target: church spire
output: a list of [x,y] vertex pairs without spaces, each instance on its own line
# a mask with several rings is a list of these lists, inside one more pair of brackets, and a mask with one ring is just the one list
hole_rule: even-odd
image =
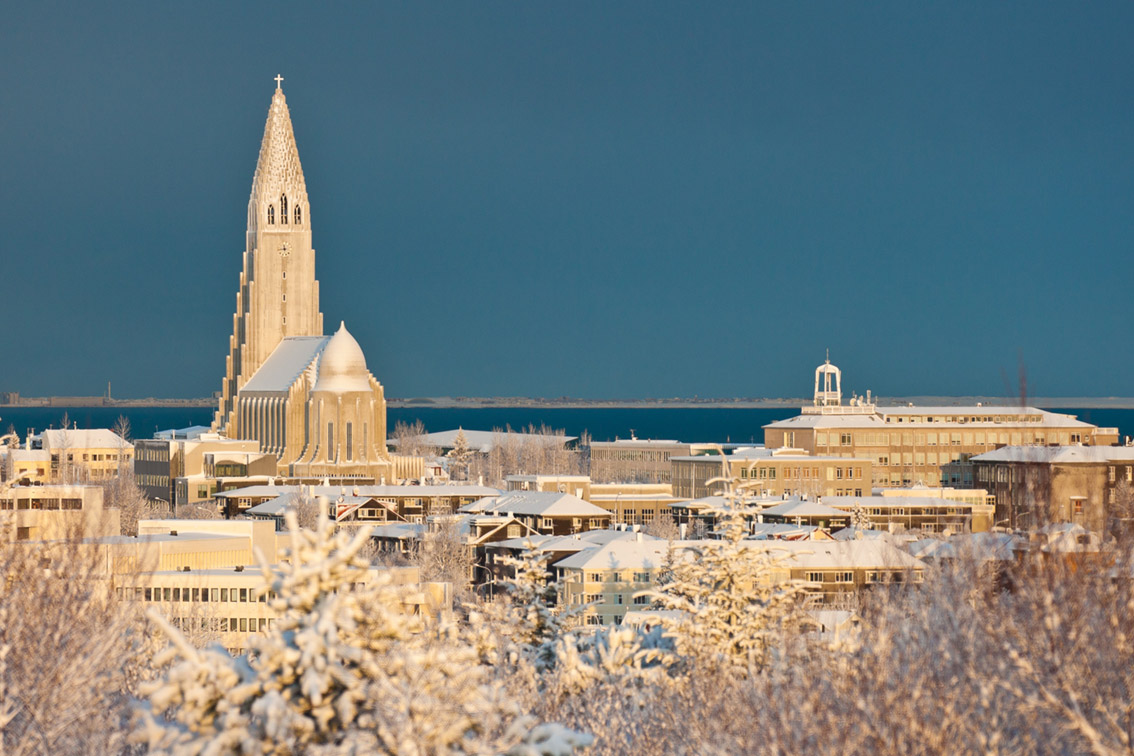
[[308,228],[309,212],[306,187],[289,112],[281,84],[283,77],[276,75],[276,86],[269,111],[253,181],[249,205],[248,232],[251,239],[257,231],[288,231]]

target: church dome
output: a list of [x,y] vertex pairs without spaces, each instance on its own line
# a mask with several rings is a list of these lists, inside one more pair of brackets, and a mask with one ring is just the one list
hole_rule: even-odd
[[345,323],[340,323],[340,327],[328,342],[321,355],[318,368],[318,376],[312,391],[323,391],[335,393],[370,391],[369,375],[363,352],[358,343],[345,327]]

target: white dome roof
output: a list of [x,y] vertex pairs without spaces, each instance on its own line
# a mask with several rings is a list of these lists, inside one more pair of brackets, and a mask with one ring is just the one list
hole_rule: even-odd
[[324,391],[336,393],[363,391],[370,391],[369,375],[363,352],[358,343],[341,322],[338,330],[329,341],[321,354],[318,367],[318,377],[312,391]]

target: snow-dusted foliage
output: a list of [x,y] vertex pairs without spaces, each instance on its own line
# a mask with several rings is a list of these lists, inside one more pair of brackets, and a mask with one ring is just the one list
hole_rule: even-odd
[[430,755],[507,754],[514,756],[567,756],[590,738],[556,725],[544,725],[527,716],[494,677],[494,670],[481,664],[479,653],[451,628],[425,628],[417,618],[400,611],[402,594],[389,583],[365,584],[365,561],[357,555],[369,536],[368,530],[336,535],[324,514],[315,531],[301,531],[289,512],[292,546],[289,560],[274,569],[264,564],[265,588],[279,617],[265,635],[250,637],[250,653],[234,658],[217,646],[197,650],[158,616],[153,617],[173,641],[160,663],[170,663],[166,675],[147,690],[148,704],[140,709],[141,726],[135,736],[154,752],[180,754],[286,754],[301,753]]
[[612,684],[622,686],[626,695],[634,695],[641,687],[662,681],[676,660],[672,643],[660,626],[647,630],[631,625],[605,627],[588,634],[571,634],[561,639],[557,646],[557,684],[567,692],[580,692],[598,684]]
[[873,529],[873,524],[866,510],[857,499],[850,512],[850,526],[857,531]]
[[502,581],[503,595],[496,601],[486,607],[486,618],[496,629],[501,637],[506,659],[515,665],[524,659],[538,671],[545,671],[555,666],[559,642],[573,613],[556,604],[558,584],[552,580],[545,566],[546,556],[529,547],[517,557],[504,556],[500,562],[512,570],[512,575]]
[[771,649],[797,611],[803,591],[801,586],[779,579],[776,575],[784,573],[783,557],[774,546],[745,541],[752,512],[746,502],[745,492],[733,478],[721,478],[710,482],[724,484],[724,503],[716,513],[718,539],[686,545],[674,561],[669,582],[648,593],[657,608],[677,614],[658,618],[676,641],[678,652],[696,664],[730,673],[750,674],[766,666]]

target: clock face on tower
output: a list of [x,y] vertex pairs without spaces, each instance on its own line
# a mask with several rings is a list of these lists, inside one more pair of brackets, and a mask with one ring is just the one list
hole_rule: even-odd
[[288,257],[290,253],[289,250],[289,244],[285,241],[280,245],[279,249],[279,253],[281,257]]

